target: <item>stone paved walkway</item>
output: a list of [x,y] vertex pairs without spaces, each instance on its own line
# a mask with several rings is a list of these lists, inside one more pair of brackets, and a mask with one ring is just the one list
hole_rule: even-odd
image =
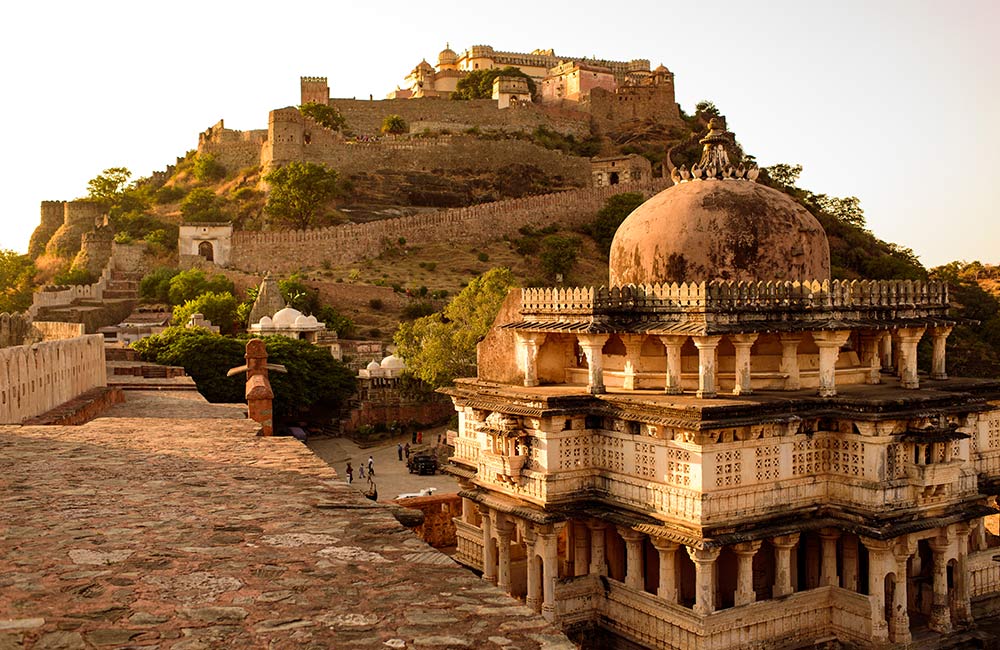
[[257,438],[255,422],[228,418],[151,418],[103,417],[79,427],[0,427],[0,649],[69,650],[88,648],[141,648],[169,650],[246,649],[448,648],[567,649],[575,647],[543,619],[438,554],[397,523],[386,510],[363,498],[302,444],[291,438]]

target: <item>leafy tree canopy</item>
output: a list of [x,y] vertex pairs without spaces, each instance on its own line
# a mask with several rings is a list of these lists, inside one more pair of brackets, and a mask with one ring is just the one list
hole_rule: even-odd
[[169,303],[169,299],[170,280],[181,272],[177,269],[166,267],[160,267],[145,275],[140,282],[139,287],[140,300],[147,303]]
[[215,192],[207,188],[195,188],[181,201],[180,210],[185,222],[217,222],[225,220],[222,210],[222,204]]
[[235,290],[234,284],[225,276],[219,273],[209,278],[203,271],[196,269],[191,269],[178,273],[169,279],[168,298],[169,304],[176,306],[196,298],[205,293],[213,292],[234,294]]
[[394,338],[398,354],[406,361],[409,373],[435,387],[449,385],[458,377],[474,374],[476,365],[476,344],[486,336],[510,288],[516,284],[513,275],[507,268],[495,268],[473,280],[440,312],[401,324]]
[[324,165],[307,162],[293,161],[268,173],[263,179],[270,185],[270,191],[264,211],[276,222],[291,228],[306,229],[313,225],[322,212],[324,207],[338,195],[340,191],[337,173]]
[[543,270],[549,279],[556,280],[558,275],[565,278],[576,263],[580,246],[580,238],[560,235],[548,235],[542,240],[541,245],[540,259]]
[[236,328],[236,313],[238,302],[234,295],[228,292],[215,292],[209,291],[174,307],[173,312],[173,324],[178,325],[184,325],[193,314],[200,313],[214,325],[219,327],[222,333],[233,333]]
[[130,185],[131,171],[124,167],[115,167],[106,169],[96,177],[88,181],[88,199],[101,203],[106,210],[119,203]]
[[192,174],[199,182],[211,182],[225,178],[226,170],[213,154],[207,153],[201,153],[196,156],[192,165]]
[[512,77],[524,77],[527,81],[530,95],[534,97],[536,93],[536,86],[534,80],[518,68],[511,66],[503,68],[482,69],[472,71],[457,82],[456,91],[452,93],[452,99],[462,100],[479,99],[492,99],[493,83],[496,78],[501,76]]
[[582,230],[588,234],[595,240],[605,259],[609,257],[611,245],[617,229],[629,214],[646,200],[641,193],[623,193],[611,196],[606,200],[605,204],[598,212],[594,220]]
[[407,133],[409,130],[409,126],[402,116],[393,114],[385,117],[380,131],[385,134],[394,134],[392,135]]
[[12,250],[0,249],[0,312],[7,312],[12,313],[26,310],[32,304],[33,279],[36,272],[36,268],[29,256],[20,254]]
[[346,129],[347,124],[345,119],[337,109],[328,105],[317,103],[307,103],[299,106],[300,113],[309,117],[321,125],[334,131],[341,131]]

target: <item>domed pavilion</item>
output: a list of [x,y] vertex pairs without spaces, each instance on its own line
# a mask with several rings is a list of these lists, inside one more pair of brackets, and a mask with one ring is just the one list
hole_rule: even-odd
[[996,611],[1000,592],[996,496],[1000,491],[1000,382],[947,377],[946,342],[952,327],[946,286],[933,282],[832,280],[827,235],[813,216],[787,195],[757,183],[757,169],[730,162],[725,145],[732,136],[714,119],[698,165],[673,170],[674,184],[636,209],[620,226],[611,249],[609,287],[514,289],[478,351],[478,374],[448,389],[458,411],[459,429],[451,469],[463,485],[457,557],[592,648],[802,648],[834,639],[860,647],[905,647],[915,639],[936,640],[964,633],[979,611]]

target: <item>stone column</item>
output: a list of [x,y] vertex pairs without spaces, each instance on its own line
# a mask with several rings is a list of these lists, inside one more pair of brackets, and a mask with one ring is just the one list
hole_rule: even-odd
[[524,371],[524,377],[523,386],[538,386],[537,371],[537,357],[538,351],[545,340],[547,334],[541,333],[531,333],[519,332],[518,337],[522,346],[522,364]]
[[679,544],[665,539],[652,537],[651,542],[658,552],[659,556],[659,583],[657,593],[658,597],[670,603],[677,603],[676,552],[679,548]]
[[775,582],[772,593],[775,598],[789,595],[795,591],[791,581],[791,549],[798,543],[799,533],[794,533],[787,535],[771,538],[771,542],[775,550]]
[[734,599],[735,606],[741,606],[755,602],[756,596],[753,586],[753,572],[752,567],[753,559],[762,542],[758,540],[736,544],[733,548],[738,557],[738,565],[737,586]]
[[644,590],[643,554],[642,545],[645,535],[630,528],[619,526],[618,531],[626,545],[626,568],[625,585],[638,591]]
[[537,553],[535,547],[536,536],[534,531],[530,525],[525,528],[524,541],[526,549],[527,561],[527,585],[526,604],[529,609],[536,612],[540,610],[542,601],[542,590],[541,577],[537,560]]
[[758,336],[756,332],[755,333],[741,334],[730,335],[729,339],[735,349],[735,384],[733,390],[733,395],[747,395],[752,393],[751,374],[751,349]]
[[820,530],[819,534],[821,542],[821,549],[822,561],[821,568],[820,585],[825,586],[839,586],[839,578],[837,570],[836,544],[841,532],[837,529],[827,528]]
[[867,331],[860,334],[860,352],[861,362],[864,367],[868,368],[868,375],[866,379],[866,384],[879,384],[881,380],[880,377],[881,372],[880,345],[881,338],[887,334],[873,331]]
[[718,548],[704,549],[699,549],[691,547],[686,547],[689,555],[696,567],[696,597],[693,610],[696,614],[707,615],[715,612],[715,562],[722,550]]
[[588,391],[593,394],[600,394],[606,392],[603,379],[603,360],[602,349],[609,336],[600,334],[577,334],[579,344],[587,360],[588,366]]
[[971,609],[970,580],[968,568],[969,536],[971,528],[967,522],[954,524],[957,549],[956,556],[957,562],[953,573],[954,585],[953,610],[956,624],[964,627],[973,624],[973,619]]
[[778,336],[782,346],[782,354],[780,366],[780,372],[785,375],[784,390],[792,391],[799,390],[801,386],[798,359],[798,347],[802,338],[802,334],[783,333]]
[[897,546],[895,550],[895,559],[896,563],[892,609],[892,627],[894,634],[891,640],[896,643],[909,643],[912,639],[909,628],[910,624],[908,614],[908,596],[907,592],[908,578],[908,561],[910,554],[906,543]]
[[604,522],[592,520],[587,523],[590,530],[591,551],[590,552],[590,574],[607,576],[607,565],[605,555],[605,538],[604,533],[606,526]]
[[641,354],[642,340],[642,335],[620,335],[626,348],[626,352],[624,370],[623,388],[626,390],[634,390],[638,388],[636,377]]
[[888,624],[885,618],[885,576],[895,568],[895,559],[893,555],[893,542],[866,538],[862,538],[863,543],[869,552],[869,575],[868,579],[870,608],[872,625],[872,639],[878,641],[888,641]]
[[848,339],[850,332],[845,330],[838,330],[834,331],[823,331],[813,332],[813,338],[819,349],[819,387],[818,394],[822,397],[831,397],[836,395],[836,376],[835,369],[840,349]]
[[693,341],[699,352],[699,385],[697,393],[697,398],[710,398],[716,396],[716,350],[722,336],[695,336]]
[[928,625],[931,629],[943,634],[949,633],[952,629],[952,625],[949,606],[947,578],[947,554],[950,544],[947,537],[938,537],[930,540],[930,546],[933,553],[933,598],[930,617]]
[[496,535],[498,547],[498,561],[497,584],[498,588],[508,593],[510,592],[510,546],[513,527],[509,521],[497,521],[496,528]]
[[858,574],[859,570],[858,539],[852,535],[844,537],[842,544],[842,569],[843,573],[841,585],[844,589],[856,592],[858,591]]
[[946,341],[953,328],[952,326],[939,326],[931,329],[933,347],[931,379],[942,380],[947,379],[946,366]]
[[894,368],[893,353],[893,338],[890,333],[884,332],[880,342],[881,351],[880,356],[881,367],[883,371],[891,372]]
[[573,560],[574,576],[582,576],[587,574],[589,569],[587,562],[587,555],[589,548],[589,541],[587,535],[587,527],[585,523],[581,521],[574,521],[572,525],[574,544]]
[[917,346],[926,328],[920,327],[918,328],[902,328],[898,330],[900,359],[899,370],[902,389],[919,389],[919,381],[917,371]]
[[681,381],[681,350],[688,337],[677,335],[662,335],[658,337],[664,346],[666,351],[665,366],[666,370],[665,389],[665,394],[681,394],[683,391]]
[[493,535],[492,530],[492,522],[490,518],[490,512],[487,507],[480,505],[479,510],[481,517],[481,527],[483,535],[483,568],[482,579],[491,582],[496,582],[496,566],[492,551],[491,544]]
[[544,572],[542,614],[548,621],[555,621],[555,586],[558,568],[557,555],[557,538],[555,533],[539,533],[538,539],[542,549],[543,570]]

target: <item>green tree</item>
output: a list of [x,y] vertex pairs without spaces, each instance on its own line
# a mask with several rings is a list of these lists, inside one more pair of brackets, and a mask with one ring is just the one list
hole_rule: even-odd
[[854,196],[842,198],[834,197],[823,194],[809,194],[806,201],[814,205],[821,210],[845,223],[861,228],[865,227],[864,211],[860,206],[860,200]]
[[609,257],[611,245],[618,228],[629,214],[646,200],[641,193],[623,193],[609,197],[592,222],[583,228],[583,231],[594,239],[605,259]]
[[406,133],[409,131],[409,126],[405,120],[399,115],[394,114],[386,116],[382,123],[381,132],[384,134],[389,134],[396,135]]
[[346,129],[347,125],[345,119],[337,109],[328,105],[316,103],[307,103],[299,106],[300,113],[309,117],[321,125],[334,131],[341,131]]
[[15,251],[6,249],[0,249],[0,312],[7,312],[11,313],[24,311],[32,304],[33,280],[36,270],[35,266],[29,256],[20,254]]
[[458,377],[474,374],[476,365],[476,344],[486,336],[509,290],[516,283],[512,274],[507,268],[495,268],[478,277],[450,301],[443,311],[408,322],[401,323],[394,337],[398,354],[406,361],[409,373],[435,387],[449,385]]
[[95,275],[86,269],[78,268],[67,268],[54,276],[51,283],[55,285],[86,285],[93,284],[96,280]]
[[720,111],[713,102],[706,100],[702,100],[696,104],[696,117],[706,119],[706,120],[711,118],[720,116]]
[[232,293],[226,292],[215,292],[209,291],[174,307],[173,312],[173,324],[178,325],[185,325],[193,314],[200,313],[214,325],[218,326],[221,333],[232,333],[236,330],[238,301]]
[[194,177],[200,182],[209,182],[219,180],[225,177],[226,171],[224,167],[218,161],[215,155],[208,153],[203,154],[198,154],[195,158],[191,170]]
[[548,278],[554,280],[558,276],[567,276],[577,261],[580,244],[579,238],[559,235],[548,235],[542,240],[541,245],[540,259],[543,270]]
[[802,165],[791,165],[781,163],[763,168],[767,175],[773,182],[777,184],[779,189],[790,188],[795,188],[798,180],[803,170]]
[[496,78],[501,76],[510,77],[522,77],[526,79],[530,94],[533,98],[536,93],[536,86],[533,79],[518,68],[511,66],[503,68],[483,69],[471,71],[457,82],[455,92],[451,94],[452,99],[460,100],[481,99],[488,99],[492,98],[493,83]]
[[216,222],[225,220],[222,211],[222,204],[215,192],[207,188],[195,188],[181,201],[180,208],[184,221],[189,222]]
[[101,204],[106,210],[118,204],[121,200],[126,190],[130,185],[131,171],[124,167],[115,167],[106,169],[96,177],[88,181],[88,198]]
[[180,273],[180,270],[167,267],[160,267],[145,275],[141,280],[139,286],[139,294],[141,302],[150,303],[170,303],[169,292],[171,279]]
[[339,194],[338,174],[324,165],[307,162],[293,161],[268,173],[263,179],[270,185],[270,192],[265,207],[265,212],[277,222],[290,228],[303,229],[309,228],[321,214],[323,208]]
[[205,293],[213,292],[220,293],[235,293],[234,283],[220,273],[209,278],[203,271],[196,269],[190,269],[177,274],[169,279],[168,298],[171,305],[181,305]]

